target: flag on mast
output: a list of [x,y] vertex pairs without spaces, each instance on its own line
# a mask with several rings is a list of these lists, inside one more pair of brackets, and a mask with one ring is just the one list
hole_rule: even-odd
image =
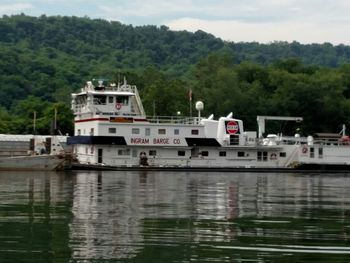
[[188,96],[189,94],[189,101],[192,101],[192,89],[190,89],[189,92]]
[[188,94],[189,98],[189,106],[190,110],[189,108],[190,113],[190,117],[192,117],[192,101],[193,93],[192,95],[192,90],[191,87]]

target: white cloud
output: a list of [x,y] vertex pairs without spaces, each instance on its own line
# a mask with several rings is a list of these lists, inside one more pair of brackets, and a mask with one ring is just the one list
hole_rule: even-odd
[[142,17],[165,16],[171,14],[189,12],[187,11],[192,10],[196,7],[191,5],[191,1],[179,0],[171,2],[163,2],[156,0],[151,0],[147,1],[130,1],[119,5],[111,4],[99,4],[97,8],[109,15],[112,14],[116,14],[117,16],[130,17]]
[[0,4],[0,14],[10,14],[23,12],[27,10],[32,8],[33,7],[32,4],[28,3],[14,3],[10,4]]
[[193,32],[199,29],[212,34],[225,40],[237,42],[250,42],[255,41],[263,43],[267,43],[275,41],[289,41],[287,42],[297,41],[303,43],[320,43],[329,42],[337,44],[343,43],[350,44],[350,36],[344,36],[344,32],[349,31],[348,25],[339,26],[335,28],[332,24],[321,27],[316,23],[308,22],[289,21],[278,23],[247,23],[235,21],[220,20],[212,21],[188,18],[183,18],[167,22],[166,25],[173,30],[187,30]]
[[13,14],[23,12],[29,15],[64,15],[89,16],[93,18],[100,18],[120,21],[125,24],[142,25],[166,25],[173,29],[195,31],[199,29],[206,31],[226,40],[270,42],[275,40],[298,41],[304,43],[317,42],[345,43],[350,44],[348,34],[350,27],[350,0],[344,0],[244,0],[221,0],[219,4],[217,0],[175,0],[169,1],[147,0],[28,0],[0,0],[0,14]]

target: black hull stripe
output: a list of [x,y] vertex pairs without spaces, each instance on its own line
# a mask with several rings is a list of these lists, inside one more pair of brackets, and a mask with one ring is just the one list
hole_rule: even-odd
[[[115,145],[127,145],[125,138],[122,136],[72,136],[67,139],[67,144],[71,145],[76,144],[88,144]],[[206,146],[219,147],[221,146],[216,139],[212,138],[185,138],[186,141],[188,146]],[[153,145],[147,145],[150,146],[155,146]],[[144,146],[146,145],[141,145]],[[176,146],[178,145],[173,145]]]
[[185,138],[188,145],[189,146],[210,146],[219,147],[221,146],[218,141],[214,138]]
[[79,144],[88,144],[95,145],[93,144],[106,145],[127,145],[124,137],[122,136],[74,136],[67,138],[67,143],[68,145]]

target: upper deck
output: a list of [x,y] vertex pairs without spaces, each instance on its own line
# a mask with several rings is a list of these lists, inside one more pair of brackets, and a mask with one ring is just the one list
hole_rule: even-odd
[[134,116],[145,117],[145,112],[136,86],[128,85],[125,79],[122,85],[113,83],[109,85],[104,85],[103,81],[98,81],[98,85],[95,85],[89,80],[79,93],[72,93],[72,108],[76,121],[87,115],[93,117],[96,115],[106,115],[129,116]]
[[243,121],[232,118],[232,113],[215,121],[212,114],[209,118],[194,117],[172,116],[159,117],[161,116],[146,116],[137,88],[135,86],[127,84],[125,79],[122,85],[111,84],[106,86],[101,80],[96,86],[89,80],[79,93],[72,94],[72,107],[75,117],[75,135],[80,136],[122,136],[128,141],[133,142],[137,141],[144,136],[153,136],[156,141],[161,139],[167,141],[176,141],[176,144],[186,145],[185,138],[208,139],[217,141],[217,145],[246,145],[250,138],[257,135],[248,136],[244,131],[243,126]]

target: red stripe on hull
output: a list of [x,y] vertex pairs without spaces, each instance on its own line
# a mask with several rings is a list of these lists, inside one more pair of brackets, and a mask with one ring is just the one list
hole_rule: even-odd
[[76,120],[75,123],[85,122],[96,121],[109,121],[109,118],[89,118],[91,119]]

